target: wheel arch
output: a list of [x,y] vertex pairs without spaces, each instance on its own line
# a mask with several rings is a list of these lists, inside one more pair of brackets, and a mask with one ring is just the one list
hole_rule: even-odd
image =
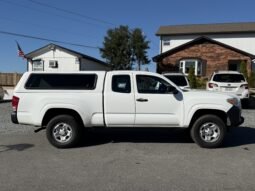
[[214,115],[218,117],[223,121],[226,126],[227,124],[227,113],[221,110],[215,109],[200,109],[196,111],[193,115],[191,119],[189,125],[189,127],[190,129],[198,118],[204,115]]
[[60,108],[52,108],[48,110],[47,110],[43,117],[41,125],[43,127],[45,127],[53,117],[60,115],[69,115],[74,117],[80,125],[84,125],[83,121],[79,113],[76,111],[72,109]]

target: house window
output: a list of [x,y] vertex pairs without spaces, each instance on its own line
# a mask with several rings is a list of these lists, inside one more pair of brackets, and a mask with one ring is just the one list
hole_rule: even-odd
[[35,71],[43,71],[44,69],[44,65],[42,60],[33,60],[32,63],[32,70]]
[[54,60],[50,60],[49,63],[49,68],[58,68],[58,61]]
[[195,75],[198,76],[202,75],[202,64],[200,60],[196,59],[184,59],[186,60],[181,60],[179,66],[179,71],[183,73],[188,75],[189,72],[192,67],[195,69]]
[[163,46],[170,46],[170,40],[163,40]]
[[246,61],[242,60],[229,60],[228,63],[228,70],[233,71],[239,71],[240,73],[240,67],[242,62],[246,63]]

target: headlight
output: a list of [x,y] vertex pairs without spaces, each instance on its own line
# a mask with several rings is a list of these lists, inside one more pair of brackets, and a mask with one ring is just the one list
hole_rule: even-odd
[[238,106],[239,104],[239,100],[236,98],[231,98],[227,99],[227,102],[233,105]]

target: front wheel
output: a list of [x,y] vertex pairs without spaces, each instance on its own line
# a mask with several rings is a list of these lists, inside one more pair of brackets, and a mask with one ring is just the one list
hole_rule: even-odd
[[200,147],[207,148],[215,148],[221,146],[223,142],[224,138],[226,134],[226,126],[222,120],[218,116],[212,115],[204,115],[197,119],[193,125],[191,129],[191,136],[194,142],[196,142]]
[[46,133],[48,141],[54,146],[58,148],[67,148],[72,147],[76,145],[80,139],[81,134],[79,125],[73,116],[67,115],[60,115],[51,119],[46,128]]

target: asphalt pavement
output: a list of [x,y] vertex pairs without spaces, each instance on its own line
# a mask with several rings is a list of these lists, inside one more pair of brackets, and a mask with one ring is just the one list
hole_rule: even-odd
[[79,190],[117,190],[140,190],[169,190],[179,191],[186,190],[210,191],[215,190],[244,190],[251,191],[255,189],[255,110],[244,110],[243,114],[246,120],[242,127],[236,128],[229,132],[222,148],[214,149],[202,149],[193,143],[185,131],[177,129],[113,129],[88,132],[80,146],[72,149],[57,149],[51,146],[46,139],[45,132],[33,133],[34,127],[11,124],[9,117],[10,109],[10,103],[0,103],[0,191],[6,191],[13,190],[18,191],[29,190],[46,191],[70,190],[74,191]]

